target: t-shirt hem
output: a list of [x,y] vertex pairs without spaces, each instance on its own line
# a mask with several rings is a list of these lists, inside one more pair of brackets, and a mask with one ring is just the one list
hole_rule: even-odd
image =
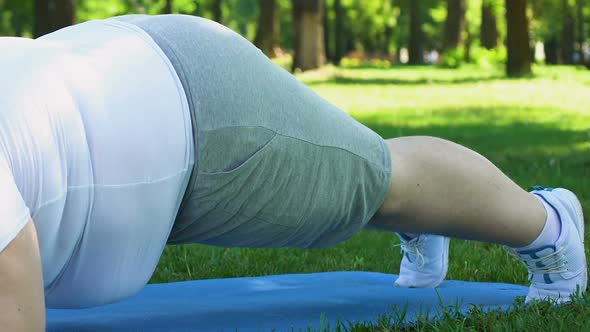
[[19,218],[19,223],[14,223],[14,227],[7,232],[6,232],[1,236],[0,245],[0,252],[4,251],[6,248],[17,236],[24,228],[27,224],[30,218],[30,212],[28,208],[21,218]]

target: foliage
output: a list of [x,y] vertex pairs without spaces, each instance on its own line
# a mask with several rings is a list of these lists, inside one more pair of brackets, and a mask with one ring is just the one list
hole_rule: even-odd
[[501,64],[505,63],[507,58],[507,52],[505,47],[500,47],[493,50],[489,50],[478,46],[473,48],[471,52],[472,62],[477,65],[481,68],[485,69],[489,69]]
[[[476,65],[476,68],[487,70],[488,69],[497,67],[497,66],[506,62],[507,54],[505,47],[499,47],[496,49],[489,50],[478,45],[471,47],[471,63]],[[465,48],[456,48],[446,51],[438,65],[442,68],[452,68],[456,69],[465,64]]]
[[[505,21],[503,9],[503,1],[499,0],[471,0],[467,2],[466,21],[466,28],[463,34],[464,46],[446,51],[439,64],[443,68],[457,68],[467,62],[473,63],[483,67],[487,67],[506,62],[506,52],[504,47],[498,47],[497,49],[487,50],[481,47],[479,42],[482,20],[482,5],[484,2],[490,4],[498,22],[499,31],[501,36],[505,34],[505,27],[501,22]],[[437,14],[446,18],[446,10],[442,11],[444,12]],[[466,53],[469,47],[469,60]]]
[[[532,1],[530,13],[530,18],[531,36],[533,41],[545,41],[553,39],[557,42],[561,42],[563,30],[563,20],[567,11],[563,6],[565,2],[570,10],[576,25],[581,23],[578,20],[578,16],[575,12],[577,9],[577,2],[583,1],[585,5],[582,9],[582,14],[585,19],[583,23],[586,25],[586,41],[588,38],[588,33],[590,33],[589,21],[590,13],[590,2],[587,0],[545,0],[541,1]],[[577,39],[578,30],[574,29],[575,38]]]
[[468,38],[467,34],[471,35],[471,36],[475,37],[479,36],[482,14],[481,15],[482,0],[471,0],[467,2],[466,21],[466,33],[464,33],[464,39]]
[[33,18],[32,14],[33,10],[32,1],[10,0],[0,0],[0,36],[4,34],[7,35],[26,36],[28,37],[32,36],[32,24]]
[[[498,22],[498,27],[500,36],[506,36],[506,30],[505,5],[505,0],[480,0],[483,2],[490,4],[492,8]],[[531,2],[534,3],[538,1],[534,0]],[[479,23],[481,23],[481,19],[480,21]]]
[[363,51],[388,53],[393,50],[391,38],[395,32],[395,30],[400,13],[400,8],[394,5],[394,1],[373,1],[351,0],[343,0],[342,4],[345,9],[347,22],[354,22],[354,24],[348,24],[350,36],[355,49]]
[[222,23],[252,41],[255,37],[256,31],[256,26],[258,14],[257,0],[223,0],[223,21]]
[[[533,1],[531,8],[530,16],[531,40],[547,40],[553,38],[560,39],[562,26],[561,22],[563,13],[561,5],[562,0],[546,0],[542,1]],[[552,24],[546,24],[550,22]]]
[[464,61],[465,57],[465,50],[460,47],[456,48],[446,50],[439,65],[443,68],[459,68]]
[[[344,26],[345,52],[360,51],[370,55],[386,55],[399,54],[401,49],[409,47],[409,5],[411,0],[341,0],[344,11]],[[164,10],[165,0],[76,0],[78,22],[118,15],[134,13],[159,14]],[[464,36],[471,36],[473,50],[471,54],[475,63],[487,62],[494,63],[503,59],[504,50],[494,54],[477,49],[481,20],[481,6],[483,2],[491,4],[497,18],[501,41],[500,46],[506,34],[505,9],[505,0],[469,0],[466,15],[468,25]],[[544,0],[542,1],[529,1],[529,16],[532,41],[544,41],[552,39],[560,41],[563,16],[562,0]],[[30,37],[33,23],[33,0],[0,0],[0,35],[12,35]],[[222,0],[222,23],[252,41],[255,36],[258,12],[258,0]],[[423,36],[423,49],[427,52],[442,49],[442,35],[446,12],[446,0],[420,0]],[[280,46],[285,49],[292,49],[293,41],[292,0],[277,0],[280,10]],[[213,15],[212,7],[215,0],[173,0],[173,12],[184,14],[201,16],[212,19]],[[325,0],[329,53],[335,49],[335,21],[334,0]],[[459,66],[464,60],[460,57],[461,51],[455,50],[443,60],[442,66],[451,68]],[[582,13],[585,19],[587,36],[590,36],[590,1],[585,1]],[[566,0],[572,10],[576,10],[576,0]],[[577,23],[579,15],[574,15]]]
[[292,7],[292,0],[275,0],[278,1],[280,12],[280,46],[284,48],[291,49],[293,44],[294,37],[293,24],[292,13],[291,15]]
[[[84,21],[94,19],[99,19],[112,16],[135,13],[142,14],[162,14],[166,0],[80,0],[77,13],[79,21]],[[256,20],[258,13],[257,0],[223,0],[222,5],[223,24],[236,31],[252,41],[254,39]],[[173,5],[173,13],[193,15],[197,15],[212,19],[213,15],[210,9],[212,8],[212,0],[203,0],[199,1],[189,0],[174,0]]]
[[442,44],[443,36],[444,24],[447,14],[446,5],[446,1],[431,1],[426,4],[426,16],[427,20],[423,23],[423,30],[428,37],[425,43],[426,49],[442,50],[443,46]]
[[392,61],[388,60],[389,59],[370,58],[346,57],[341,60],[340,66],[344,68],[370,68],[383,69],[387,69],[392,67]]

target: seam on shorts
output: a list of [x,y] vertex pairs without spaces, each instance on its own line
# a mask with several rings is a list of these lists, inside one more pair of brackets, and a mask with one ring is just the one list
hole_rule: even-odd
[[[187,72],[182,61],[180,61],[175,49],[167,42],[166,38],[162,37],[158,32],[151,32],[142,27],[137,25],[141,29],[153,39],[155,43],[159,46],[164,54],[168,59],[177,73],[182,86],[183,86],[189,107],[189,111],[195,117],[195,123],[192,123],[192,129],[194,133],[197,129],[197,125],[199,122],[197,118],[197,106],[199,98],[194,98],[192,91],[196,91],[192,87],[191,82],[188,78]],[[195,144],[195,149],[196,151],[197,137],[193,137]],[[174,63],[169,56],[173,56],[175,60]],[[161,44],[165,44],[166,49],[162,48]],[[157,39],[153,37],[157,35]],[[196,155],[195,157],[195,164],[196,162]],[[169,55],[167,51],[171,53]],[[179,67],[177,69],[175,65]],[[184,87],[185,83],[187,87]]]
[[276,132],[272,131],[273,135],[268,141],[252,154],[237,166],[229,170],[224,171],[210,172],[202,171],[198,171],[198,174],[213,176],[218,175],[225,175],[233,173],[237,171],[248,163],[253,159],[260,153],[261,153],[275,140],[278,135]]
[[[304,139],[292,136],[279,133],[275,130],[272,129],[265,126],[225,126],[223,127],[219,127],[214,129],[206,130],[201,130],[204,132],[210,132],[215,131],[220,129],[239,128],[260,128],[272,131],[278,136],[279,136],[296,140],[313,145],[317,147],[324,148],[328,148],[340,150],[361,159],[370,164],[377,167],[380,172],[387,173],[387,171],[383,169],[383,165],[380,165],[376,163],[347,149],[335,146],[318,144]],[[380,142],[380,146],[384,143]]]
[[[381,154],[382,165],[368,160],[361,156],[343,148],[326,145],[322,145],[287,135],[280,134],[274,130],[264,126],[227,126],[209,130],[204,130],[204,132],[211,132],[219,129],[238,128],[260,128],[271,131],[275,134],[258,152],[266,147],[279,136],[288,138],[304,142],[320,148],[331,148],[343,151],[358,158],[375,167],[381,174],[384,178],[386,183],[383,184],[383,189],[379,191],[380,199],[376,201],[362,222],[361,228],[364,227],[375,213],[378,208],[383,204],[390,186],[391,176],[391,172],[390,168],[391,162],[388,156],[387,146],[384,141],[379,135],[375,134],[377,140],[379,140],[379,144],[382,155]],[[285,225],[284,223],[274,222],[260,217],[256,215],[251,215],[237,211],[232,211],[225,208],[219,208],[225,213],[230,213],[234,215],[242,215],[251,219],[257,219],[266,223],[286,227],[297,231],[305,226],[302,221],[307,218],[310,212],[303,214],[297,221],[295,225]],[[208,175],[218,175],[229,174],[239,169],[238,168],[225,172],[215,172],[211,173],[203,172],[198,172],[199,174]],[[256,154],[246,160],[244,164],[251,160]],[[311,202],[316,197],[314,193]],[[312,192],[317,193],[314,189]]]
[[[166,38],[165,38],[157,31],[143,27],[138,24],[130,23],[141,29],[154,40],[155,43],[169,59],[178,76],[185,93],[190,112],[193,137],[194,162],[186,189],[182,199],[176,218],[184,208],[193,193],[198,181],[198,152],[200,149],[200,141],[197,134],[199,130],[198,126],[199,122],[197,109],[200,109],[199,99],[196,90],[192,86],[191,81],[188,76],[188,72],[176,52],[176,48],[172,47]],[[147,18],[144,24],[149,25]],[[174,61],[171,60],[173,56]]]

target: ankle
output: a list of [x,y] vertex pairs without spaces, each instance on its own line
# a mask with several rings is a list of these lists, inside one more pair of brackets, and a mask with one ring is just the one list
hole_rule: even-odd
[[555,209],[550,205],[541,197],[537,195],[534,195],[543,205],[546,211],[547,215],[544,226],[538,236],[530,243],[522,247],[514,247],[513,249],[519,252],[527,250],[536,249],[546,245],[551,245],[555,243],[559,237],[561,230],[561,221],[559,216]]

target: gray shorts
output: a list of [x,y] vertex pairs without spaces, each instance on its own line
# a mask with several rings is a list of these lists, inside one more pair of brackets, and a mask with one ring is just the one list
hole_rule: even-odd
[[347,239],[363,228],[384,201],[391,180],[391,157],[384,141],[380,136],[322,98],[272,62],[246,39],[217,23],[197,17],[180,15],[151,16],[133,15],[113,18],[134,24],[147,32],[163,50],[177,71],[187,95],[192,114],[195,149],[195,163],[189,184],[168,243],[199,243],[223,246],[248,247],[325,247]]

